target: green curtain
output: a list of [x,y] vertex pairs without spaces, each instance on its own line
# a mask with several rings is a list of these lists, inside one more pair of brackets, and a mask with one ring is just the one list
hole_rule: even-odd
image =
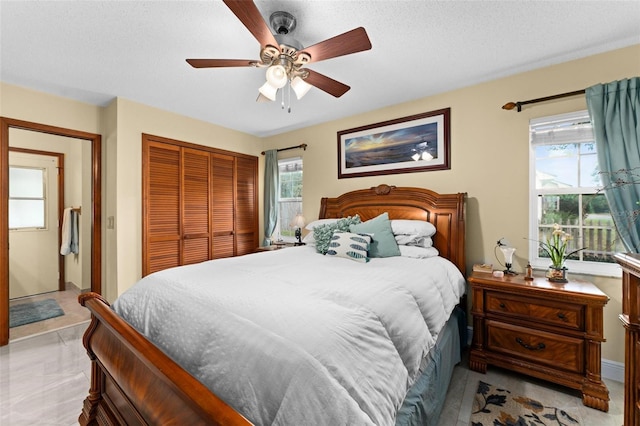
[[264,235],[263,246],[267,246],[271,244],[271,237],[276,227],[278,216],[278,201],[279,179],[279,175],[277,155],[277,149],[265,151],[264,189]]
[[640,76],[604,84],[598,84],[586,89],[586,97],[589,114],[592,122],[597,150],[598,162],[605,193],[616,227],[626,249],[630,252],[636,253],[640,252],[640,183]]

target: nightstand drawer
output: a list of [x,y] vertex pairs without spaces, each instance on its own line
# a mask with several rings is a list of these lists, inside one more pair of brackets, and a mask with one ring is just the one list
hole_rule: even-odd
[[584,340],[545,332],[494,321],[487,321],[487,349],[494,352],[522,358],[535,363],[547,365],[555,369],[562,369],[582,374],[584,370]]
[[582,330],[584,326],[583,315],[583,306],[566,303],[560,303],[544,300],[545,301],[515,296],[497,292],[487,292],[486,299],[486,312],[494,313],[529,320],[533,320],[570,329]]

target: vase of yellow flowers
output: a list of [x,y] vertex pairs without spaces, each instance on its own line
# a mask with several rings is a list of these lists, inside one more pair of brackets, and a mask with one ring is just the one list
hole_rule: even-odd
[[559,224],[554,224],[551,236],[544,242],[540,242],[540,247],[545,254],[549,257],[552,263],[547,270],[546,277],[549,281],[559,283],[564,283],[568,282],[566,275],[567,269],[564,262],[572,255],[585,248],[582,248],[568,252],[569,241],[573,238],[570,234],[562,230]]

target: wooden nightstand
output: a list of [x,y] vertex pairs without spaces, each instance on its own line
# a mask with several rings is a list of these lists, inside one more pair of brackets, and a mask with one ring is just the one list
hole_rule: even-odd
[[509,369],[543,379],[581,391],[584,405],[608,412],[609,392],[601,377],[601,343],[605,340],[603,336],[603,308],[609,298],[594,285],[585,281],[570,281],[565,284],[552,283],[543,278],[536,278],[532,281],[525,281],[522,275],[497,278],[488,273],[473,273],[469,280],[472,294],[473,340],[470,356],[470,369],[485,373],[489,364]]

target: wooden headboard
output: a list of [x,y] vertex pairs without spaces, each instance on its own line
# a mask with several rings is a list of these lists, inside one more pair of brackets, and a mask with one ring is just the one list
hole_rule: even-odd
[[358,190],[346,193],[334,198],[321,198],[321,204],[319,218],[337,218],[351,216],[358,214],[363,221],[373,218],[387,211],[390,219],[408,219],[430,221],[436,228],[436,234],[433,238],[434,245],[439,251],[441,256],[447,258],[457,266],[464,276],[466,275],[465,254],[465,201],[466,193],[448,194],[439,194],[428,189],[409,187],[397,187],[383,184],[366,190]]

